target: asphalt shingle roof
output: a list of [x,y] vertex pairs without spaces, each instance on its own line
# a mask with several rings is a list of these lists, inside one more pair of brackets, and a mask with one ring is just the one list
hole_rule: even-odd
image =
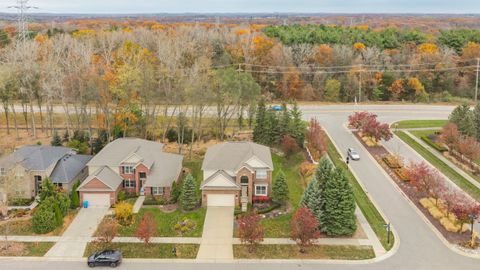
[[93,156],[87,155],[73,155],[67,154],[59,160],[51,174],[50,179],[55,183],[70,183],[75,180],[81,180],[75,178],[86,166],[87,162],[91,160]]
[[35,171],[42,171],[57,163],[59,159],[68,154],[72,154],[76,153],[70,148],[57,146],[48,146],[34,145],[32,146],[24,146],[18,149],[11,154],[0,159],[0,164],[10,166],[17,163],[21,163],[24,168],[28,170]]
[[101,181],[113,190],[116,190],[123,180],[119,175],[107,166],[102,166],[93,173],[86,178],[79,187],[78,190],[84,190],[84,186],[93,179],[95,178]]

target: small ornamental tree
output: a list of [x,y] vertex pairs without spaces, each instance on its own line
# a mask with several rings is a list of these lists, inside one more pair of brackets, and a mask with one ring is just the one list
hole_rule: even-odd
[[119,223],[123,225],[129,225],[132,221],[133,212],[133,208],[132,204],[125,202],[121,202],[116,204],[114,211],[115,212],[115,216]]
[[307,186],[306,181],[306,179],[312,175],[314,173],[315,169],[315,165],[312,163],[305,161],[306,162],[302,162],[299,167],[299,173],[302,179],[302,181],[305,188]]
[[276,202],[282,204],[283,204],[288,200],[289,196],[289,191],[285,175],[281,170],[277,175],[273,184],[272,189],[272,199]]
[[197,205],[198,201],[196,193],[195,179],[194,178],[191,174],[188,174],[184,180],[183,183],[180,199],[182,209],[189,211],[194,209]]
[[319,123],[317,119],[313,118],[309,122],[309,127],[306,133],[306,139],[308,143],[308,147],[314,160],[318,160],[320,158],[326,153],[327,149],[327,144],[326,135]]
[[143,217],[137,229],[135,234],[137,238],[141,240],[146,244],[148,244],[154,235],[156,231],[157,226],[156,222],[151,213],[147,212],[146,212]]
[[384,123],[383,124],[379,122],[374,118],[369,118],[364,124],[361,129],[362,134],[364,135],[372,138],[377,142],[383,139],[383,140],[387,141],[391,139],[393,136],[392,132],[391,132],[388,124]]
[[460,136],[457,126],[455,123],[450,122],[442,128],[441,134],[440,136],[440,140],[450,148],[453,148],[457,143]]
[[51,144],[53,146],[62,146],[62,140],[58,133],[56,132],[55,132],[52,139]]
[[56,218],[55,210],[55,206],[47,201],[41,204],[40,204],[33,215],[31,222],[32,224],[33,231],[38,234],[44,234],[52,231],[58,226],[58,222]]
[[78,192],[77,190],[80,184],[79,180],[78,182],[77,180],[72,187],[71,196],[70,200],[71,200],[70,204],[70,208],[74,209],[78,208],[80,203],[79,198]]
[[171,199],[172,203],[176,203],[178,200],[181,194],[181,190],[179,185],[178,185],[177,181],[175,181],[172,183],[171,194]]
[[256,247],[259,243],[263,241],[264,235],[264,229],[260,222],[260,216],[255,214],[249,214],[251,215],[246,215],[238,219],[238,233],[241,243],[248,243],[248,251],[251,253],[255,251]]
[[480,143],[473,137],[468,136],[461,138],[457,143],[456,148],[459,153],[463,155],[469,159],[473,161],[478,159],[479,157],[480,159]]
[[118,223],[115,219],[111,218],[108,218],[100,224],[98,229],[97,232],[98,237],[97,238],[100,242],[108,244],[110,244],[117,235],[118,233]]
[[356,112],[348,117],[348,124],[350,128],[357,129],[361,129],[368,120],[374,118],[372,119],[376,119],[377,116],[374,114],[369,113],[369,112],[364,111],[362,112]]
[[39,193],[39,203],[41,203],[41,202],[49,197],[57,196],[56,195],[56,188],[55,186],[49,178],[48,177],[44,179],[43,180],[41,184],[41,189]]
[[477,203],[469,199],[464,199],[456,204],[453,208],[452,211],[460,224],[461,228],[466,223],[470,223],[471,221],[470,215],[474,214],[475,215],[479,216],[480,214],[480,205]]
[[320,238],[320,233],[318,229],[318,223],[315,217],[311,211],[305,207],[300,207],[293,216],[291,222],[291,239],[297,242],[300,248],[300,252],[304,253],[306,252],[306,248],[312,244],[314,240]]
[[421,162],[417,163],[411,162],[406,171],[408,179],[409,179],[411,184],[422,194],[425,196],[431,196],[437,199],[442,190],[445,185],[443,184],[444,180],[441,177],[437,171],[428,166],[425,162]]
[[288,157],[295,153],[299,151],[300,149],[295,140],[295,139],[288,135],[284,135],[282,139],[282,144],[281,146],[283,151],[287,157]]

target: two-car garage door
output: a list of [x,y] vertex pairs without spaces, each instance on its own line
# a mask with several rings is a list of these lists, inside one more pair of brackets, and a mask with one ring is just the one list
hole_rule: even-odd
[[84,193],[83,196],[83,201],[88,201],[88,207],[110,207],[110,196],[109,194],[91,193]]
[[234,196],[236,196],[233,194],[208,194],[207,202],[207,206],[235,206]]

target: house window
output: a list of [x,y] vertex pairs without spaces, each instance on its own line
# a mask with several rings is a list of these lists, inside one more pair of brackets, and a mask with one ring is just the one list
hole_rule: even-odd
[[255,196],[267,196],[267,185],[255,185]]
[[259,179],[267,179],[267,170],[256,170],[256,178]]
[[242,176],[240,179],[241,184],[248,184],[249,180],[247,176]]
[[144,172],[140,172],[139,174],[139,178],[142,179],[146,179],[146,173]]
[[123,169],[123,173],[126,174],[133,174],[134,170],[133,166],[124,166],[122,167]]
[[123,180],[124,184],[124,187],[127,188],[134,188],[135,186],[135,180]]
[[163,195],[164,193],[164,188],[162,187],[152,187],[152,195]]

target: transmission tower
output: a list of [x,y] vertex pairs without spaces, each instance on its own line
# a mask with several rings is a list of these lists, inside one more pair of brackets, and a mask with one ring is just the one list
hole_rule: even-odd
[[18,36],[22,41],[26,41],[25,40],[28,35],[27,12],[28,10],[33,9],[38,9],[38,7],[28,5],[29,0],[16,0],[16,5],[7,7],[12,8],[17,10],[18,11],[17,22],[17,26]]

